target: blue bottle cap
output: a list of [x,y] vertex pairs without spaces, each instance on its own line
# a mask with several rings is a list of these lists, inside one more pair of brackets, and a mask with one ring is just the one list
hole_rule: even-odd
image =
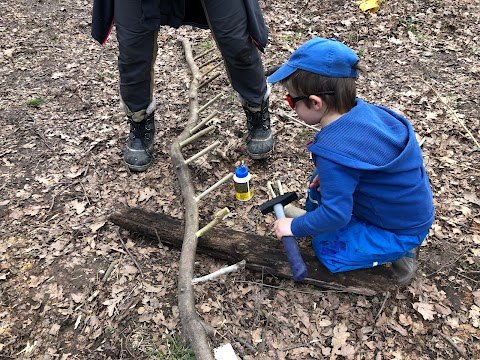
[[236,169],[235,174],[237,178],[243,178],[248,176],[248,170],[245,166],[243,162],[243,160],[241,166]]

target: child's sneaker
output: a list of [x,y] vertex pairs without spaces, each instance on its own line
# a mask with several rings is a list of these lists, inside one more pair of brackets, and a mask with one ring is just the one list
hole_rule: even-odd
[[392,263],[392,268],[395,275],[397,276],[399,284],[405,285],[409,283],[415,277],[417,268],[418,246],[408,251],[404,257]]

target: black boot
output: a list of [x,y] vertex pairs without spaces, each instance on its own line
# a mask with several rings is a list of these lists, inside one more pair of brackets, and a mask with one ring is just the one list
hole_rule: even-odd
[[138,122],[134,121],[134,117],[133,114],[127,115],[128,121],[130,125],[130,132],[126,148],[123,153],[124,157],[124,161],[131,171],[141,172],[146,170],[152,163],[153,159],[154,137],[155,130],[154,115],[154,111],[148,112],[148,109],[142,121]]
[[246,144],[247,148],[247,152],[251,158],[255,160],[267,158],[273,151],[274,141],[270,125],[270,116],[268,108],[268,95],[263,102],[260,108],[256,109],[247,105],[242,105],[247,118],[247,126],[248,134]]

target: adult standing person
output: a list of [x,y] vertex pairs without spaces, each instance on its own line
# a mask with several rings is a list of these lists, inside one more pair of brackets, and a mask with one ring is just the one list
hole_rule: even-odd
[[186,24],[210,29],[224,60],[225,67],[231,83],[238,96],[246,115],[246,125],[248,133],[246,143],[247,151],[252,159],[264,159],[272,153],[274,144],[270,123],[270,117],[268,108],[269,92],[259,51],[263,51],[267,42],[268,32],[257,0],[94,0],[92,16],[92,37],[104,45],[114,23],[119,46],[118,63],[120,82],[120,96],[130,127],[130,133],[123,155],[126,165],[133,171],[144,171],[152,164],[154,143],[155,125],[154,116],[155,110],[153,70],[158,49],[157,37],[160,26],[166,25],[176,28]]

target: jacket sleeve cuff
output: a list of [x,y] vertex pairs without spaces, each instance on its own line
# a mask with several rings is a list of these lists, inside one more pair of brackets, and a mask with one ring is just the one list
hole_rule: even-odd
[[293,219],[293,220],[291,224],[291,230],[294,236],[297,237],[304,237],[313,236],[305,229],[304,225],[305,215],[301,216]]

